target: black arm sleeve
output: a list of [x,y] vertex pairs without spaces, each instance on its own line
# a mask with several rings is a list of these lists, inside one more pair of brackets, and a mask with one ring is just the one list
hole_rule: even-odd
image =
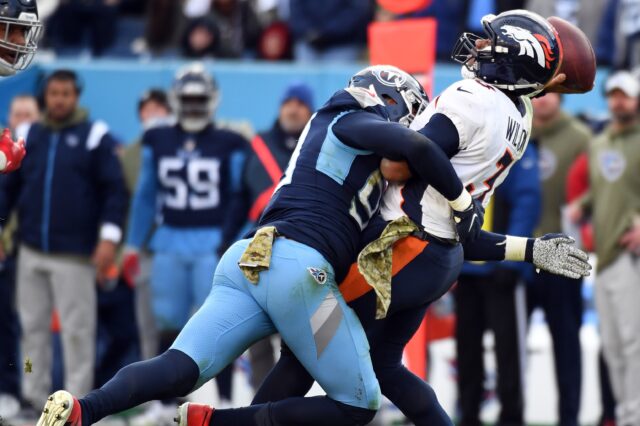
[[429,120],[429,121],[419,132],[431,140],[441,148],[448,158],[451,158],[459,152],[459,147],[460,143],[459,136],[457,129],[451,120],[445,115],[441,113],[435,113]]
[[413,171],[415,171],[422,181],[432,186],[448,200],[454,200],[459,197],[463,190],[463,186],[447,157],[440,147],[424,135],[396,123],[389,122],[374,114],[364,111],[360,111],[343,116],[333,127],[333,132],[343,141],[356,148],[372,151],[383,157],[396,161],[406,160]]
[[[505,260],[506,246],[506,236],[504,235],[485,231],[481,231],[478,237],[474,240],[464,244],[464,258],[468,261],[501,261]],[[533,260],[533,238],[528,238],[524,261],[531,263]]]

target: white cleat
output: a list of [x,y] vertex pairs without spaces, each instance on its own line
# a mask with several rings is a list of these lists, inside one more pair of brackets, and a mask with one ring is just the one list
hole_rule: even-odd
[[54,393],[48,397],[46,404],[36,426],[64,426],[68,424],[70,426],[81,426],[80,406],[76,399],[69,392],[61,390]]

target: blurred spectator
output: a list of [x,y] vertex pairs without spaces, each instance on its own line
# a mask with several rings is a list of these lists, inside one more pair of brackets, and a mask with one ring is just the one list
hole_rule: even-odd
[[611,383],[617,403],[616,416],[618,425],[640,425],[640,389],[637,385],[640,381],[640,311],[636,305],[640,297],[640,266],[637,259],[640,254],[640,148],[640,126],[638,115],[640,84],[630,73],[623,71],[611,76],[605,86],[608,105],[612,119],[605,131],[595,138],[590,146],[589,161],[590,191],[570,206],[570,217],[577,223],[587,212],[591,212],[595,238],[595,248],[598,260],[598,270],[595,287],[595,298],[600,324],[603,351],[609,370]]
[[116,154],[116,143],[110,135],[105,123],[88,121],[88,112],[78,106],[80,91],[75,72],[58,69],[47,78],[44,90],[46,111],[41,121],[18,128],[18,134],[28,140],[29,154],[19,171],[2,177],[0,184],[0,217],[7,218],[13,209],[17,209],[19,244],[17,275],[18,310],[22,327],[22,355],[30,361],[34,373],[23,375],[23,397],[35,407],[44,403],[51,389],[51,341],[50,326],[52,310],[56,308],[60,317],[64,349],[65,387],[83,395],[92,388],[95,355],[96,301],[95,280],[103,281],[107,275],[107,268],[114,263],[116,245],[120,241],[127,200],[122,172]]
[[[7,419],[11,418],[17,414],[20,408],[20,385],[19,328],[20,328],[17,310],[15,304],[15,254],[13,246],[13,236],[16,224],[12,220],[10,224],[5,224],[1,237],[2,243],[6,250],[4,256],[0,256],[0,346],[3,350],[0,350],[0,417]],[[14,134],[18,126],[36,121],[39,117],[39,112],[37,102],[31,95],[20,95],[13,98],[11,102],[8,119],[9,127]]]
[[118,4],[121,0],[60,0],[60,4],[51,18],[47,27],[47,35],[56,51],[60,54],[65,54],[68,48],[75,48],[71,52],[75,54],[76,50],[88,45],[93,56],[101,56],[113,43],[115,39],[116,25],[118,14]]
[[[527,290],[528,309],[530,314],[537,307],[542,308],[552,337],[559,403],[558,408],[559,424],[563,426],[577,426],[580,403],[582,366],[580,341],[579,337],[583,313],[582,280],[571,279],[547,273],[543,271],[535,275]],[[562,211],[566,203],[567,195],[565,191],[568,172],[573,161],[586,150],[591,133],[587,127],[561,110],[561,95],[553,92],[544,96],[533,99],[534,113],[531,140],[538,146],[540,171],[543,192],[542,215],[535,236],[563,232],[562,219]]]
[[306,62],[323,61],[346,62],[356,61],[361,54],[366,40],[366,29],[373,16],[373,9],[369,0],[324,0],[320,1],[298,0],[290,0],[290,18],[289,23],[294,41],[294,58],[299,61]]
[[[133,199],[127,235],[127,248],[123,257],[123,270],[130,283],[136,280],[139,273],[139,252],[146,244],[151,232],[152,236],[148,245],[153,252],[151,272],[152,306],[159,334],[159,354],[168,349],[193,312],[202,305],[209,294],[214,271],[220,255],[236,237],[245,220],[242,208],[241,175],[245,158],[246,140],[237,133],[218,128],[211,120],[220,95],[217,85],[201,64],[194,63],[178,71],[171,94],[177,122],[170,126],[159,126],[145,131],[142,140],[142,159],[139,178]],[[143,416],[151,424],[175,410],[175,401],[163,401],[163,406],[154,403]],[[231,365],[215,378],[221,399],[227,405],[231,399]]]
[[188,58],[194,58],[213,57],[217,56],[219,43],[219,32],[215,23],[211,17],[206,16],[193,19],[188,22],[182,38],[182,55]]
[[[149,359],[158,353],[158,341],[157,330],[151,304],[151,285],[150,280],[152,255],[147,246],[148,241],[146,241],[140,253],[139,260],[139,272],[134,283],[128,283],[136,289],[136,314],[142,359]],[[144,93],[138,103],[138,117],[145,131],[155,127],[169,124],[172,120],[171,111],[166,93],[162,89],[154,88]],[[142,157],[142,147],[141,140],[136,140],[125,148],[121,154],[122,165],[128,189],[132,195],[137,185]]]
[[[145,92],[141,97],[138,103],[138,117],[143,129],[145,130],[162,125],[172,124],[174,119],[171,114],[171,109],[168,98],[163,89],[158,88],[154,88]],[[137,171],[135,176],[130,176],[137,181]],[[136,183],[134,182],[128,181],[128,183]],[[128,146],[133,148],[133,145]]]
[[[523,265],[511,262],[502,262],[498,264],[466,262],[463,266],[455,291],[456,321],[456,339],[458,363],[458,388],[460,412],[459,426],[481,426],[479,413],[485,392],[484,388],[485,378],[483,337],[486,330],[493,330],[497,369],[497,392],[501,409],[497,425],[523,425],[524,395],[523,369],[525,352],[525,296],[523,284]],[[514,164],[504,182],[497,188],[486,211],[484,229],[500,233],[519,236],[531,236],[538,220],[541,199],[536,149],[530,144],[525,151],[522,159]]]
[[[255,223],[262,213],[271,197],[296,146],[299,138],[306,124],[309,120],[314,110],[313,95],[311,88],[303,83],[292,83],[287,88],[282,98],[278,116],[271,128],[255,136],[251,143],[253,152],[247,159],[243,175],[243,190],[246,195],[248,206],[248,219],[251,224]],[[252,372],[251,381],[254,391],[258,388],[275,363],[274,352],[270,336],[254,344],[249,351]]]
[[[567,202],[571,203],[584,195],[589,189],[589,161],[587,152],[580,154],[570,167],[567,177],[566,186]],[[598,423],[599,426],[607,426],[615,424],[615,402],[610,382],[608,369],[601,347],[600,349],[598,359],[599,380],[602,411],[601,417]],[[590,253],[594,251],[592,223],[588,220],[582,220],[579,224],[580,237],[577,241],[581,242],[582,248]]]
[[261,32],[261,28],[251,2],[242,0],[210,0],[210,6],[205,15],[201,15],[205,2],[197,5],[197,15],[193,10],[189,10],[190,2],[185,5],[185,13],[192,13],[194,17],[187,24],[183,37],[183,52],[189,57],[214,56],[220,58],[241,58],[247,55],[255,56],[255,52]]
[[291,36],[289,28],[284,22],[277,21],[271,24],[263,31],[258,44],[258,56],[260,59],[271,60],[280,60],[291,59]]
[[32,123],[39,120],[40,116],[40,112],[36,98],[30,95],[20,95],[15,97],[14,97],[10,105],[8,121],[9,128],[15,133],[16,129],[22,124],[28,123]]

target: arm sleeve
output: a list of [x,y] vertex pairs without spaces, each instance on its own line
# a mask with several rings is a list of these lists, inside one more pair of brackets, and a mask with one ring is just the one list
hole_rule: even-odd
[[414,173],[424,182],[432,186],[446,198],[451,201],[459,197],[463,190],[463,186],[448,158],[439,146],[425,136],[396,123],[391,123],[372,113],[359,111],[343,116],[333,127],[334,133],[342,140],[354,147],[375,152],[381,156],[395,161],[406,160]]
[[108,132],[102,138],[99,145],[96,149],[96,157],[95,168],[96,176],[102,199],[101,223],[103,227],[101,233],[101,238],[111,239],[115,242],[120,242],[128,205],[128,193],[120,160],[117,153],[117,143]]
[[501,261],[505,259],[506,239],[505,235],[485,231],[481,231],[477,239],[471,242],[464,244],[464,259],[467,261]]
[[457,129],[451,120],[445,115],[441,113],[437,113],[432,116],[427,124],[418,131],[420,133],[428,138],[438,145],[447,156],[450,159],[459,152],[460,141]]
[[533,260],[533,246],[535,239],[509,236],[485,231],[481,231],[478,238],[470,242],[464,244],[464,257],[466,261],[502,261],[508,259],[512,261],[522,261],[531,263]]
[[130,211],[129,222],[129,226],[126,245],[138,249],[142,248],[153,226],[156,212],[156,168],[154,162],[152,148],[143,144],[142,150],[140,172]]
[[227,193],[229,197],[227,205],[227,210],[223,225],[222,236],[223,240],[222,244],[226,246],[232,243],[237,237],[246,221],[247,215],[247,206],[246,197],[243,190],[243,177],[247,154],[246,150],[242,149],[238,149],[232,153],[230,159]]

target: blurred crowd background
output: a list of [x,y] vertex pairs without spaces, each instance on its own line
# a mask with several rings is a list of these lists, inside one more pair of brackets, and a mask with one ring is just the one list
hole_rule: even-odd
[[558,16],[579,26],[592,41],[599,64],[634,68],[640,60],[637,44],[640,37],[640,23],[637,18],[638,2],[633,0],[470,0],[434,1],[429,5],[407,14],[395,14],[378,6],[374,0],[332,0],[317,2],[293,0],[40,0],[39,6],[46,30],[42,46],[57,57],[77,58],[82,56],[128,58],[145,57],[168,58],[200,58],[314,61],[327,60],[348,62],[366,58],[366,32],[369,22],[432,16],[438,20],[437,58],[448,62],[451,47],[461,31],[480,31],[480,18],[485,14],[523,8],[548,16]]
[[[0,416],[14,424],[33,424],[42,400],[53,389],[66,388],[79,395],[105,382],[123,365],[152,356],[167,347],[184,318],[167,322],[166,313],[156,305],[163,286],[154,281],[153,262],[174,265],[187,263],[181,240],[169,246],[152,242],[168,235],[153,214],[146,224],[149,233],[137,241],[139,273],[134,280],[126,274],[131,234],[125,223],[136,198],[145,196],[137,180],[141,169],[141,141],[150,129],[175,124],[179,106],[172,97],[171,80],[180,64],[201,59],[216,82],[215,128],[225,129],[224,138],[242,140],[241,161],[233,161],[219,205],[234,211],[237,224],[216,223],[208,253],[189,253],[189,262],[207,262],[204,272],[191,268],[187,279],[172,284],[194,294],[184,308],[192,311],[203,301],[194,288],[207,286],[219,254],[231,242],[219,236],[233,231],[236,238],[257,219],[269,192],[285,167],[306,121],[327,96],[344,85],[349,75],[369,61],[367,29],[371,23],[428,17],[437,20],[433,95],[460,76],[449,55],[458,35],[465,30],[482,34],[481,16],[521,7],[548,16],[556,15],[578,25],[592,41],[599,67],[597,86],[589,96],[550,95],[534,100],[533,133],[528,151],[496,193],[486,216],[486,229],[527,237],[566,231],[598,261],[596,282],[560,279],[517,264],[467,264],[455,289],[432,307],[420,337],[406,355],[411,368],[431,381],[451,416],[461,425],[476,426],[482,422],[562,424],[640,425],[640,314],[635,304],[640,298],[640,251],[640,124],[638,113],[640,50],[640,0],[435,0],[409,13],[396,14],[390,0],[38,0],[45,31],[37,61],[28,72],[0,84],[10,98],[0,100],[0,120],[17,135],[28,129],[27,155],[43,159],[25,171],[0,179],[0,211],[3,239],[0,255]],[[249,378],[242,391],[250,395],[277,357],[278,343],[271,339],[257,345],[217,380],[216,402],[222,407],[238,402],[234,371]],[[132,426],[155,425],[172,420],[175,401],[154,402],[128,418]],[[90,153],[61,162],[55,153],[91,145]],[[392,418],[402,424],[401,415],[386,407]],[[73,294],[66,304],[56,294]],[[63,135],[55,146],[51,135]],[[36,150],[40,140],[49,148]],[[117,224],[118,233],[104,224]],[[548,361],[538,362],[541,350]]]

